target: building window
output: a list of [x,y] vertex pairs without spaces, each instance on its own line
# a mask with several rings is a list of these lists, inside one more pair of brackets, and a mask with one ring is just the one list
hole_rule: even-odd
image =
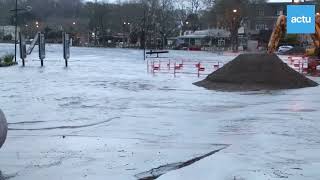
[[283,15],[283,9],[281,8],[279,9],[277,9],[277,14],[276,15],[278,16]]
[[256,29],[257,31],[262,30],[266,30],[267,29],[267,25],[265,24],[256,24]]
[[265,10],[262,9],[258,10],[258,16],[264,16],[264,11]]

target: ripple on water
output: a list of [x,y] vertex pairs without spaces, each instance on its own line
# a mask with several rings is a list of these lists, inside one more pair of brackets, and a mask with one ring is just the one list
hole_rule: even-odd
[[317,109],[313,109],[303,108],[297,108],[299,109],[294,108],[290,109],[291,108],[281,108],[279,109],[275,109],[275,111],[279,111],[283,112],[281,111],[294,112],[314,112],[319,111]]

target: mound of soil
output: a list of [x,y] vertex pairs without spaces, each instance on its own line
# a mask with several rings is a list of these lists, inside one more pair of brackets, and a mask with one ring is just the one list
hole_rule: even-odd
[[233,60],[218,70],[209,75],[207,78],[201,81],[194,83],[195,85],[209,89],[224,91],[250,91],[265,90],[288,89],[292,89],[317,86],[318,84],[292,69],[285,63],[275,54],[241,54]]

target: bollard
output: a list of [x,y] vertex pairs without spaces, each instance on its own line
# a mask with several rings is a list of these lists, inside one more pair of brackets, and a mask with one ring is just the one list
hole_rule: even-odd
[[0,109],[0,148],[1,148],[5,141],[7,136],[7,132],[8,128],[6,119],[2,111]]

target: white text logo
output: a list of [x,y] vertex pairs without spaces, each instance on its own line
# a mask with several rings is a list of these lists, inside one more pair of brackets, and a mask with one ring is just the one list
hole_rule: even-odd
[[312,22],[312,18],[310,17],[303,16],[301,17],[292,17],[291,19],[291,23],[303,23],[308,24]]

